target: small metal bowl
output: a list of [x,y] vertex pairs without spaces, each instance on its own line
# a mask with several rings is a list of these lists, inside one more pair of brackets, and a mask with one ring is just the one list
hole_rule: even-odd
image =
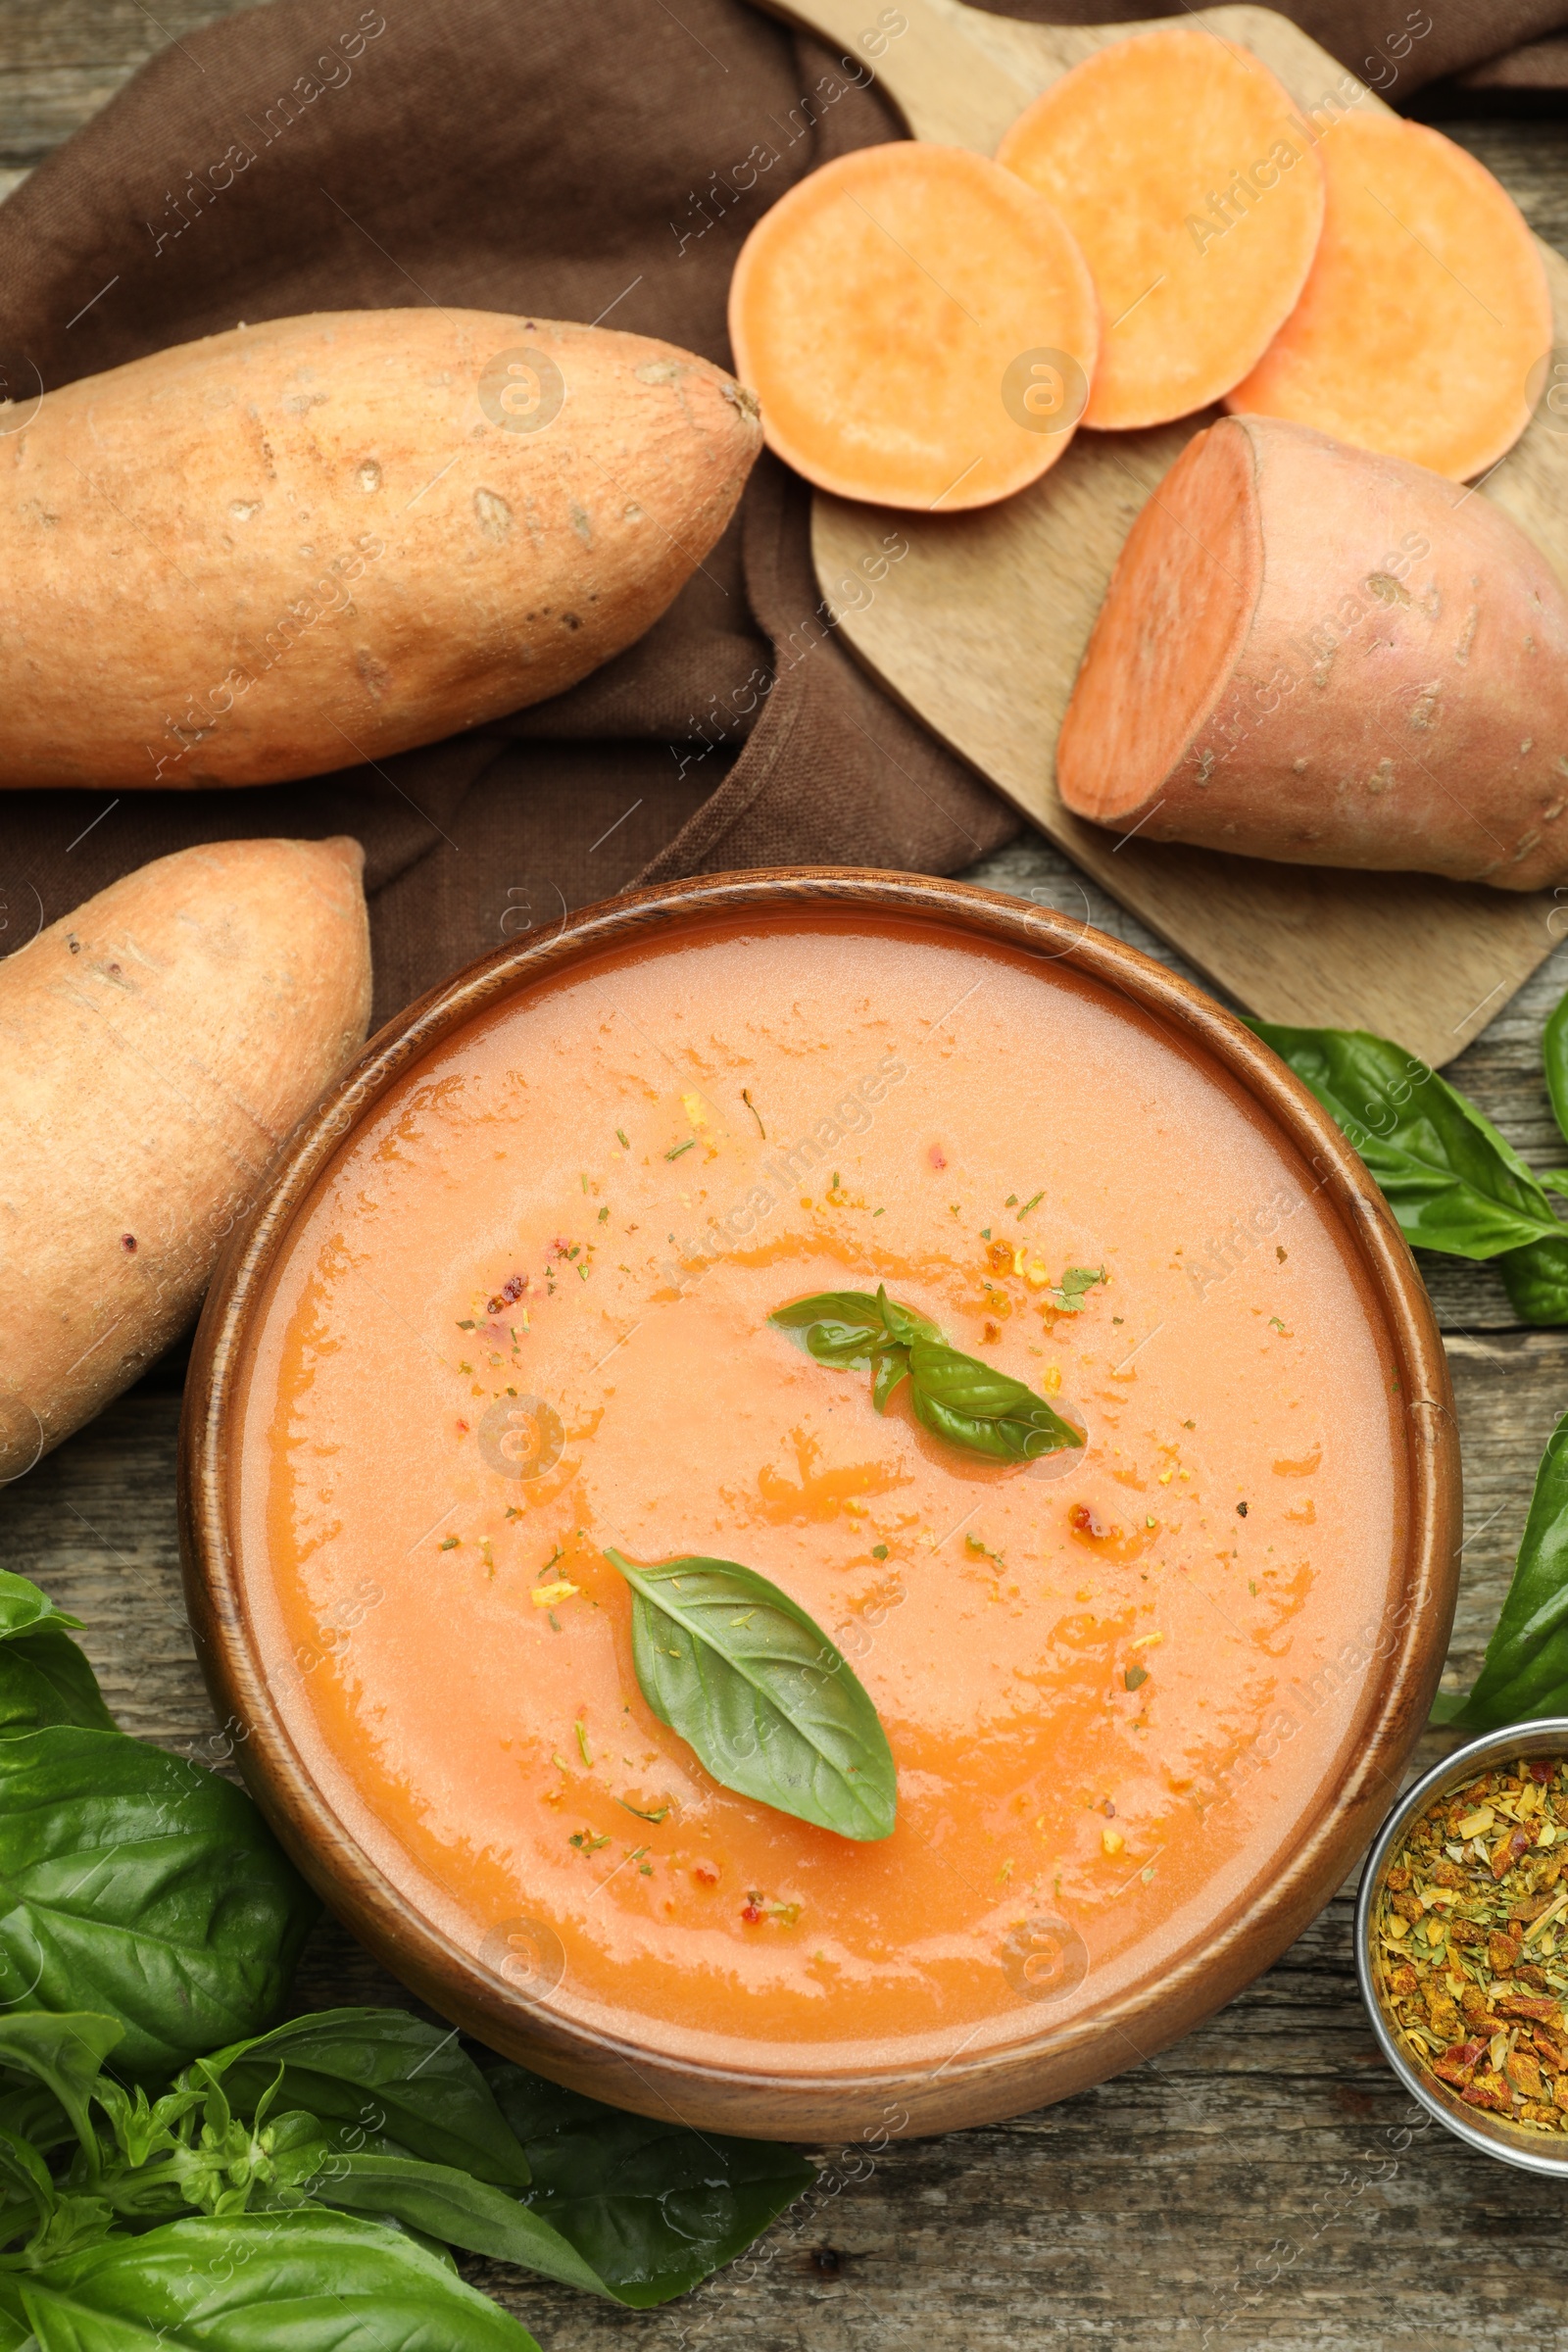
[[1355,1917],[1355,1957],[1361,1991],[1382,2052],[1412,2097],[1458,2137],[1480,2151],[1536,2174],[1568,2179],[1568,2132],[1558,2142],[1463,2103],[1457,2093],[1410,2064],[1397,2041],[1378,1988],[1384,1961],[1373,1945],[1374,1913],[1388,1868],[1407,1830],[1433,1800],[1482,1771],[1539,1756],[1568,1757],[1568,1717],[1544,1719],[1487,1734],[1456,1751],[1414,1783],[1390,1814],[1369,1854],[1361,1878]]

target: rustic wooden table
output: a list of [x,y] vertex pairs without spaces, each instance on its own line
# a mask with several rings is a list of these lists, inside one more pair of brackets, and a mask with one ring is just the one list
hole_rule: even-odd
[[[1002,2127],[882,2148],[826,2149],[820,2184],[743,2263],[662,2314],[625,2314],[518,2275],[472,2266],[472,2275],[525,2320],[550,2352],[664,2352],[743,2338],[765,2352],[886,2352],[896,2344],[973,2352],[1058,2342],[1222,2352],[1424,2352],[1541,2345],[1568,2319],[1568,2262],[1560,2190],[1474,2155],[1419,2116],[1378,2057],[1353,1983],[1348,1887],[1267,1975],[1198,2034],[1100,2089]],[[87,1621],[86,1644],[124,1728],[185,1753],[203,1755],[214,1729],[180,1600],[173,1495],[179,1366],[168,1363],[0,1498],[0,1557]],[[1427,1268],[1451,1358],[1464,1446],[1467,1541],[1448,1684],[1471,1678],[1506,1584],[1541,1448],[1568,1398],[1568,1332],[1520,1330],[1493,1274],[1434,1260]],[[0,0],[0,195],[101,105],[140,62],[217,10],[165,0],[157,19],[136,0]],[[1468,1050],[1450,1072],[1537,1166],[1563,1162],[1538,1066],[1541,1025],[1568,982],[1565,946]],[[1462,121],[1445,125],[1497,172],[1542,233],[1568,250],[1568,148],[1558,123]],[[968,878],[1072,910],[1143,948],[1178,962],[1036,836],[977,866]],[[298,1984],[303,2005],[408,1997],[339,1930],[317,1935]]]

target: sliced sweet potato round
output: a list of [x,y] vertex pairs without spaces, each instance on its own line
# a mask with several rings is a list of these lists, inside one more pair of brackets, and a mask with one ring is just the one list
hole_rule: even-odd
[[1531,375],[1552,344],[1551,306],[1543,261],[1519,209],[1484,165],[1433,128],[1387,115],[1355,113],[1335,123],[1319,144],[1327,184],[1326,226],[1300,300],[1256,368],[1228,394],[1227,407],[1305,423],[1358,446],[1400,457],[1460,481],[1480,474],[1504,455],[1528,423]]
[[1101,428],[1132,428],[1167,421],[1214,402],[1252,368],[1293,309],[1307,276],[1323,220],[1323,181],[1312,139],[1284,88],[1253,55],[1205,30],[1180,26],[1120,39],[1068,72],[1020,116],[1002,141],[997,160],[1050,199],[1079,240],[1103,310],[1102,352],[1084,421]]
[[1098,353],[1099,313],[1091,275],[1073,238],[1051,204],[996,164],[960,148],[900,142],[858,151],[825,165],[785,195],[753,229],[735,266],[728,316],[738,376],[759,395],[767,444],[808,480],[834,493],[898,508],[949,512],[987,505],[1033,482],[1062,455],[1081,414]]

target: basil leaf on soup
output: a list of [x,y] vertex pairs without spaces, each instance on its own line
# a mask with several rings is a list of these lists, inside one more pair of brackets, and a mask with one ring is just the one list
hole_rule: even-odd
[[340,2146],[372,2147],[461,2169],[502,2187],[523,2188],[530,2179],[527,2161],[498,2108],[486,2079],[449,2031],[400,2010],[366,2006],[308,2014],[207,2059],[203,2072],[220,2081],[234,2111],[250,2119],[282,2072],[275,2104],[306,2109],[329,2125],[341,2127]]
[[539,2352],[528,2331],[488,2298],[463,2282],[445,2262],[398,2230],[348,2216],[309,2209],[179,2221],[134,2236],[118,2236],[37,2271],[0,2269],[0,2352]]
[[324,2206],[394,2219],[404,2226],[448,2244],[517,2265],[580,2290],[615,2299],[612,2289],[549,2220],[504,2190],[455,2167],[379,2154],[327,2154],[308,2187],[313,2200]]
[[72,1724],[108,1731],[118,1728],[102,1697],[92,1667],[70,1634],[80,1629],[80,1621],[60,1610],[33,1583],[13,1573],[0,1571],[0,1738],[53,1724]]
[[638,1682],[655,1714],[689,1742],[712,1778],[738,1792],[852,1839],[875,1841],[892,1834],[896,1807],[896,1770],[888,1740],[869,1697],[832,1642],[808,1614],[772,1583],[738,1563],[697,1556],[636,1567],[612,1548],[604,1554],[633,1588],[632,1647]]
[[1024,1383],[944,1345],[918,1339],[909,1348],[912,1410],[920,1423],[952,1444],[1004,1460],[1028,1461],[1068,1446],[1082,1446],[1085,1437]]
[[686,2291],[745,2250],[815,2179],[815,2169],[796,2150],[772,2142],[733,2138],[618,2111],[506,2063],[488,2077],[499,2105],[525,2150],[534,2180],[523,2200],[572,2243],[621,2304],[649,2309]]
[[1549,1440],[1541,1462],[1510,1586],[1476,1682],[1468,1695],[1441,1694],[1433,1709],[1434,1719],[1473,1733],[1568,1712],[1568,1418],[1566,1414]]
[[[842,1368],[869,1365],[873,1373],[872,1399],[878,1412],[885,1412],[895,1393],[909,1379],[913,1413],[924,1427],[957,1448],[1005,1461],[1023,1461],[1084,1442],[1084,1437],[1024,1384],[948,1347],[938,1325],[889,1298],[884,1285],[875,1293],[826,1293],[775,1311],[768,1320],[782,1328],[802,1331],[808,1350],[817,1360]],[[1079,1289],[1105,1279],[1099,1269]]]
[[122,1734],[59,1724],[0,1740],[0,2005],[10,2012],[93,2010],[123,2026],[115,2065],[134,2077],[168,2076],[191,2057],[263,2028],[280,2007],[300,1946],[318,1909],[247,1796],[225,1780]]

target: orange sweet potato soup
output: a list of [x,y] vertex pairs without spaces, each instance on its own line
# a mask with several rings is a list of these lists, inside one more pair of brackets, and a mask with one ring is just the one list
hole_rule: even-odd
[[[241,1574],[291,1737],[341,1819],[389,1878],[459,1944],[477,1953],[523,1921],[559,1955],[558,2006],[629,2039],[745,2065],[974,2050],[1073,2015],[1191,1949],[1269,1880],[1353,1740],[1407,1512],[1396,1387],[1370,1301],[1303,1165],[1239,1090],[1129,1004],[1054,962],[920,922],[799,912],[714,921],[582,961],[432,1052],[345,1146],[291,1233],[251,1358],[239,1445]],[[896,1829],[860,1843],[721,1788],[644,1699],[632,1662],[630,1591],[605,1550],[647,1564],[693,1552],[743,1563],[782,1588],[838,1644],[876,1706],[898,1769]],[[905,1389],[879,1416],[866,1373],[817,1363],[769,1312],[809,1293],[883,1285],[964,1350],[1022,1379],[1087,1433],[1083,1447],[1017,1464],[960,1454],[916,1424]]]

